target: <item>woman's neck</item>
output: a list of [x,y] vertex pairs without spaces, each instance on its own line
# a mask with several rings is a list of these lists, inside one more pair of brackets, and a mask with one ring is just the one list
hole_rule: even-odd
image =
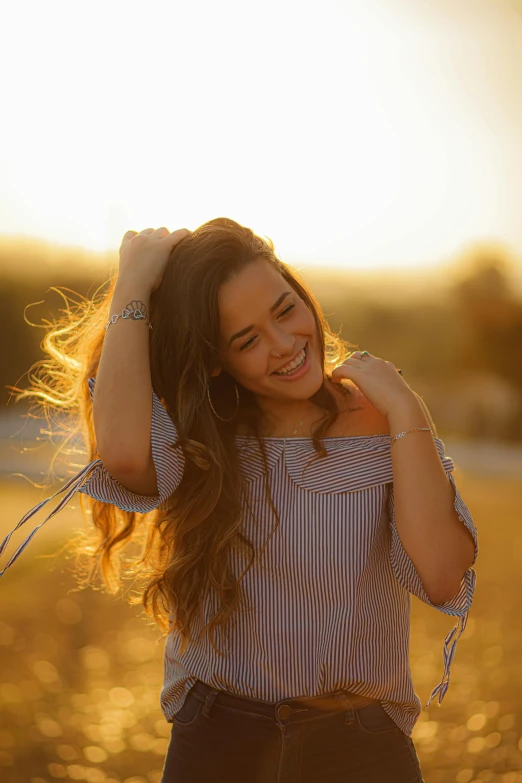
[[[325,408],[313,403],[309,400],[298,400],[295,404],[284,406],[262,406],[263,414],[259,427],[261,437],[270,437],[281,438],[300,437],[304,438],[312,436],[312,431],[319,420],[325,416],[327,412]],[[347,401],[352,400],[352,395],[347,391],[328,383],[327,388],[336,404],[338,413],[342,413],[347,406]],[[246,422],[237,424],[236,434],[252,434]]]

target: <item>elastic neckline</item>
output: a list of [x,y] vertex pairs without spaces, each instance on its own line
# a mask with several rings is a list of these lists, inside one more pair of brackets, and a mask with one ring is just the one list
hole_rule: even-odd
[[[386,438],[390,439],[392,435],[386,434],[372,434],[370,435],[348,436],[327,436],[320,439],[323,440],[351,440],[375,438]],[[284,441],[288,440],[301,441],[311,441],[314,439],[310,436],[302,437],[283,437],[267,436],[260,439],[265,440]],[[249,440],[257,440],[255,436],[240,434],[236,434],[234,438],[241,438]]]

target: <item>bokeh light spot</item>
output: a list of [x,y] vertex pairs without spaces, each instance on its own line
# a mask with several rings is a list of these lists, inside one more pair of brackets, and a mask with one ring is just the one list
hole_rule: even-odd
[[499,745],[501,740],[502,736],[500,732],[492,732],[485,737],[485,745],[489,748],[493,748]]
[[69,777],[73,780],[86,780],[86,768],[81,765],[76,764],[72,765],[67,765],[67,773]]
[[480,753],[484,750],[485,746],[485,741],[483,737],[477,736],[479,737],[474,737],[469,740],[466,745],[467,752],[476,754]]
[[456,783],[470,783],[473,777],[473,770],[468,768],[460,770],[457,774],[455,779]]
[[123,707],[127,707],[134,703],[134,696],[131,691],[125,688],[121,687],[115,687],[110,690],[109,695],[112,702],[118,706]]
[[136,733],[138,734],[131,735],[129,739],[129,743],[133,749],[142,752],[146,752],[150,751],[154,743],[154,738],[150,735],[146,733]]
[[53,738],[61,736],[63,732],[61,727],[59,723],[51,718],[47,716],[36,716],[36,720],[38,729],[41,734],[46,737]]
[[515,720],[515,714],[509,713],[502,716],[498,719],[498,729],[501,731],[505,731],[510,729],[513,727]]
[[105,748],[109,753],[116,754],[123,752],[125,750],[126,746],[125,742],[121,739],[115,738],[106,738],[102,740]]
[[19,703],[23,701],[22,693],[19,687],[13,683],[3,683],[0,687],[0,696],[2,701],[13,704],[15,703]]
[[51,663],[45,660],[38,660],[33,663],[33,671],[40,681],[44,683],[52,683],[59,680],[58,672],[55,666]]
[[170,724],[165,720],[160,720],[155,722],[154,728],[157,734],[161,737],[170,737],[172,730],[172,724]]
[[467,721],[466,725],[469,731],[478,731],[484,727],[486,723],[486,716],[482,713],[478,713],[471,716]]
[[108,671],[110,667],[110,660],[106,651],[94,645],[89,645],[80,649],[79,653],[83,664],[87,669]]
[[169,740],[165,738],[159,738],[155,739],[152,745],[151,750],[155,753],[161,756],[166,755],[169,743]]
[[62,765],[57,763],[50,763],[47,767],[49,773],[52,777],[60,779],[67,777],[67,772],[66,767]]
[[93,763],[101,763],[107,760],[108,754],[104,749],[98,746],[86,746],[83,750],[84,755],[87,760]]
[[500,707],[499,701],[490,701],[485,704],[484,708],[484,712],[488,718],[494,717],[498,714]]
[[57,755],[64,761],[72,761],[77,760],[79,756],[78,750],[72,746],[67,744],[61,744],[57,746],[56,751]]

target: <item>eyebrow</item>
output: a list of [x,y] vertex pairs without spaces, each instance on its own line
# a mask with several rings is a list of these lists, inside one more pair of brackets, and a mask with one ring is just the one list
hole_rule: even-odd
[[[252,324],[237,332],[230,337],[228,344],[229,347],[233,341],[243,336],[249,332],[256,326]],[[270,312],[274,312],[279,306],[286,297],[293,292],[288,290],[281,294],[273,305],[269,308]]]

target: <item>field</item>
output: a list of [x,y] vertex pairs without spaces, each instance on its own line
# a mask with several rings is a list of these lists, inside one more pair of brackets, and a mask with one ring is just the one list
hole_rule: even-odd
[[[0,628],[0,778],[7,783],[49,783],[56,780],[89,781],[93,783],[159,783],[170,730],[158,706],[163,672],[161,635],[140,607],[128,607],[126,594],[113,598],[95,589],[77,591],[70,560],[53,556],[69,530],[83,526],[77,497],[43,527],[21,558],[0,580],[1,601]],[[457,484],[472,513],[479,532],[476,594],[467,627],[458,644],[449,690],[441,706],[434,702],[428,712],[422,712],[413,734],[426,783],[522,783],[522,668],[519,661],[522,642],[521,612],[522,530],[519,523],[522,504],[522,483],[515,478],[490,478],[457,469],[455,473]],[[442,643],[456,619],[437,612],[414,598],[412,602],[410,658],[415,689],[423,705],[442,674]],[[49,495],[17,477],[2,484],[2,515],[0,533],[3,537],[30,507]],[[23,537],[18,530],[2,560],[2,567]],[[26,535],[57,502],[55,498],[29,524]]]

